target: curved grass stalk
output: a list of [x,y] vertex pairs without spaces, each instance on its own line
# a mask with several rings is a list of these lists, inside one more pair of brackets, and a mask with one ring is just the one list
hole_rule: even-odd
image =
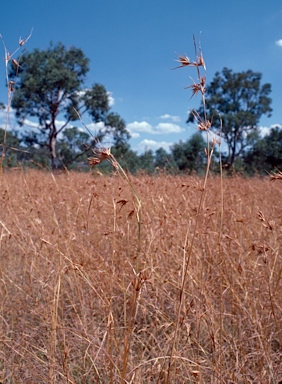
[[[168,384],[170,380],[175,350],[177,345],[182,307],[183,309],[185,286],[186,282],[195,239],[198,228],[200,213],[202,209],[205,196],[208,177],[210,170],[211,162],[214,149],[216,143],[220,142],[215,139],[212,140],[212,144],[210,144],[208,134],[212,124],[207,118],[205,98],[205,94],[206,88],[205,89],[206,76],[201,74],[201,68],[206,69],[201,49],[197,49],[195,37],[193,37],[196,56],[196,61],[191,62],[188,56],[180,56],[178,61],[181,65],[178,68],[189,66],[190,67],[195,67],[197,71],[198,83],[194,83],[190,86],[185,88],[191,88],[192,92],[192,97],[200,91],[203,107],[203,116],[199,116],[196,112],[194,116],[197,122],[197,127],[199,131],[205,131],[207,135],[207,147],[206,151],[207,161],[206,170],[197,211],[195,219],[194,230],[193,230],[189,248],[187,249],[187,236],[186,236],[183,249],[184,251],[184,265],[180,288],[180,295],[176,321],[173,340],[172,342],[165,383]],[[221,227],[222,225],[222,214],[221,216]],[[221,175],[221,181],[222,179],[222,173]]]

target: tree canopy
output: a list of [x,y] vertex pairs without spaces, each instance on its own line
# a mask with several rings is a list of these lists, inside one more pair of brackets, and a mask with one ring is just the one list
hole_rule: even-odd
[[19,61],[21,65],[17,65],[18,61],[14,61],[11,67],[9,77],[15,81],[15,88],[11,106],[16,110],[17,121],[22,125],[28,117],[35,117],[38,121],[38,128],[43,135],[47,133],[49,149],[53,168],[57,167],[57,160],[56,145],[59,133],[66,128],[70,128],[75,120],[79,120],[86,112],[94,123],[102,122],[105,124],[96,132],[101,141],[107,134],[113,133],[115,143],[119,145],[129,138],[124,121],[116,114],[110,112],[109,97],[104,86],[96,83],[90,88],[85,87],[85,81],[89,68],[89,61],[85,56],[82,50],[74,47],[67,48],[61,43],[51,44],[47,50],[36,49],[32,52],[24,54]]
[[226,143],[228,148],[228,162],[232,166],[237,156],[242,155],[244,150],[254,139],[258,137],[258,124],[262,115],[270,116],[272,110],[270,106],[271,102],[269,95],[271,91],[271,84],[261,84],[262,73],[250,71],[235,73],[227,68],[223,68],[222,73],[217,72],[213,80],[207,88],[205,96],[205,105],[201,105],[198,111],[192,111],[189,115],[188,122],[193,122],[199,116],[205,115],[212,124],[212,128],[218,135],[222,130],[222,136]]
[[172,156],[177,166],[180,171],[186,170],[193,171],[201,171],[205,161],[206,157],[204,150],[206,145],[201,133],[196,132],[190,139],[184,142],[182,140],[178,143],[173,144],[171,148]]
[[269,134],[263,137],[256,141],[252,147],[247,151],[244,157],[244,161],[246,165],[246,168],[249,173],[257,172],[264,173],[272,171],[276,168],[281,169],[282,165],[282,131],[278,126],[271,128]]
[[[102,84],[96,83],[89,88],[86,84],[86,77],[89,70],[89,61],[80,49],[74,47],[66,48],[62,43],[52,44],[45,50],[36,49],[30,53],[25,53],[20,59],[11,61],[9,76],[13,85],[12,107],[16,110],[16,116],[20,125],[26,125],[29,119],[38,121],[37,129],[16,131],[10,134],[2,129],[1,134],[6,136],[6,166],[14,166],[19,161],[36,165],[40,167],[50,166],[48,151],[53,169],[59,166],[75,169],[86,166],[88,152],[96,146],[98,142],[106,141],[113,154],[126,170],[133,172],[144,171],[150,173],[161,171],[172,172],[202,172],[206,165],[205,142],[200,132],[193,134],[190,139],[173,144],[168,152],[160,147],[155,153],[150,149],[141,154],[134,153],[128,142],[130,136],[124,120],[116,113],[111,111],[108,92]],[[225,67],[221,73],[217,72],[205,91],[200,107],[190,113],[187,122],[200,121],[201,117],[211,125],[211,129],[225,140],[228,150],[225,159],[234,170],[239,163],[240,168],[248,173],[271,171],[274,167],[282,167],[282,130],[277,127],[271,129],[268,135],[261,138],[258,125],[262,115],[270,116],[271,112],[270,84],[261,84],[262,73],[250,71],[236,73]],[[87,130],[81,130],[76,123],[85,115],[94,123],[99,123],[94,136]],[[103,171],[108,171],[107,166],[103,165]],[[0,102],[0,109],[5,107]],[[215,160],[218,153],[214,152]]]

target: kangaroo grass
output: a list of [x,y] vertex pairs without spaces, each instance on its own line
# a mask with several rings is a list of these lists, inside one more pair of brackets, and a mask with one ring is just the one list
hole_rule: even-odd
[[[186,236],[183,248],[183,265],[184,265],[181,282],[177,318],[176,319],[174,335],[171,347],[170,355],[165,383],[168,384],[170,381],[171,373],[175,350],[177,347],[179,329],[185,296],[185,288],[190,262],[193,252],[195,239],[198,229],[200,215],[203,208],[203,205],[206,194],[207,182],[215,145],[220,143],[220,141],[213,138],[211,147],[210,148],[209,131],[212,125],[210,121],[207,118],[205,104],[205,94],[206,90],[205,86],[206,82],[206,76],[201,74],[201,69],[205,71],[206,69],[205,63],[202,52],[201,47],[197,47],[195,37],[193,37],[196,57],[196,61],[191,61],[187,55],[179,57],[178,61],[181,65],[175,68],[192,67],[196,68],[198,81],[185,88],[191,88],[192,94],[191,98],[199,93],[201,96],[202,102],[204,109],[203,116],[199,116],[198,112],[195,116],[198,130],[207,134],[207,147],[206,152],[207,162],[205,175],[202,188],[200,194],[200,198],[194,222],[194,227],[191,232],[190,244],[188,244],[188,236]],[[174,382],[173,377],[171,382]],[[190,228],[190,222],[188,226]]]
[[[5,123],[3,143],[1,143],[2,149],[2,153],[0,163],[0,174],[3,170],[3,163],[5,159],[6,142],[7,136],[7,131],[9,124],[9,116],[11,109],[12,94],[15,88],[15,82],[9,79],[9,64],[11,63],[16,69],[17,72],[21,64],[13,57],[22,49],[22,47],[25,45],[32,35],[33,28],[28,37],[24,39],[20,37],[18,42],[18,46],[11,54],[8,50],[6,46],[3,38],[1,34],[0,35],[3,45],[4,49],[5,73],[6,77],[7,93],[7,103]],[[10,149],[18,150],[14,148]]]
[[[224,180],[224,212],[221,238],[219,237],[220,213],[220,181],[218,177],[209,176],[202,208],[198,210],[204,180],[196,176],[140,176],[133,180],[142,198],[142,236],[138,275],[135,270],[135,260],[138,230],[135,216],[128,217],[133,209],[132,195],[125,180],[120,177],[71,172],[58,175],[34,170],[26,172],[15,171],[4,173],[0,180],[2,208],[0,226],[1,272],[1,324],[0,377],[3,382],[31,382],[44,383],[52,381],[80,383],[165,382],[170,358],[170,383],[196,382],[278,382],[282,380],[281,361],[281,296],[282,279],[281,236],[280,224],[282,209],[278,202],[282,199],[282,193],[278,182],[272,183],[262,179],[228,178]],[[183,285],[182,306],[173,356],[171,351],[180,303],[180,290]],[[194,234],[195,219],[199,230]],[[185,271],[190,251],[189,267]],[[186,284],[182,282],[186,271]],[[192,234],[194,243],[191,251]]]
[[[139,294],[144,283],[147,279],[146,273],[139,271],[139,258],[141,246],[141,202],[131,181],[127,174],[108,149],[103,148],[93,151],[95,156],[88,159],[89,165],[93,167],[99,164],[104,160],[109,161],[122,178],[125,179],[129,186],[134,199],[134,204],[138,227],[137,249],[135,259],[136,260],[135,267],[135,275],[132,282],[132,294],[130,303],[130,307],[128,319],[125,317],[125,324],[124,348],[123,365],[121,375],[121,382],[126,383],[127,367],[130,350],[130,345],[134,328],[133,323],[137,314]],[[124,312],[126,315],[126,310]]]

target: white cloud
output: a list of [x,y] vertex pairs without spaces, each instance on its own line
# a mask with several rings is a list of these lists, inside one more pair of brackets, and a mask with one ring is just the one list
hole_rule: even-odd
[[150,124],[145,121],[140,122],[134,121],[134,122],[127,125],[127,128],[131,135],[132,134],[135,132],[152,133],[153,133],[153,128]]
[[3,110],[0,110],[0,118],[3,119],[6,117],[6,112],[3,108]]
[[282,47],[282,39],[280,39],[276,41],[275,44],[280,47]]
[[180,133],[184,131],[179,125],[172,123],[159,123],[157,126],[153,127],[152,125],[145,121],[139,122],[136,121],[127,125],[127,128],[131,135],[135,133],[140,133],[159,134],[163,134]]
[[28,119],[25,119],[24,121],[24,125],[31,128],[39,128],[39,123],[37,122],[32,121]]
[[156,127],[156,129],[155,133],[162,134],[180,133],[184,131],[179,125],[171,123],[159,123]]
[[109,106],[111,107],[115,104],[115,100],[113,96],[112,92],[107,92],[109,102]]
[[165,114],[160,116],[161,119],[172,120],[174,122],[180,122],[181,120],[179,116],[172,115],[168,114]]
[[[2,119],[6,118],[7,113],[8,109],[6,105],[5,104],[5,108],[4,109],[0,109],[0,118],[4,118]],[[10,108],[9,111],[8,116],[9,114],[9,119],[10,117],[11,116],[13,117],[15,113],[15,110],[12,108]]]
[[273,128],[279,127],[277,128],[282,129],[282,125],[280,124],[273,124],[268,127],[259,127],[259,130],[262,137],[266,137],[265,136],[270,134],[270,130]]
[[155,151],[161,147],[167,151],[171,150],[170,149],[170,146],[174,143],[170,142],[163,141],[159,141],[144,139],[138,145],[138,150],[142,152],[143,152],[146,150],[151,149]]
[[[85,125],[82,129],[82,131],[89,133],[93,136],[95,137],[100,130],[102,133],[105,128],[105,126],[104,122],[100,122],[96,123],[91,122],[91,123]],[[111,139],[107,137],[107,134],[105,138],[104,136],[104,140],[108,141],[108,143]]]
[[87,124],[86,123],[86,127],[90,130],[99,130],[104,128],[105,126],[104,122],[99,122],[95,123],[94,122]]
[[271,127],[260,127],[259,130],[261,136],[264,137],[269,134],[270,128]]
[[12,130],[18,127],[18,124],[15,117],[15,110],[12,108],[9,109],[9,113],[6,105],[5,108],[0,110],[0,127],[8,130]]
[[84,89],[77,92],[77,95],[80,97],[84,96],[86,92],[87,91],[91,89],[89,88],[84,88]]
[[282,125],[280,124],[272,124],[270,127],[270,128],[274,128],[279,127],[277,128],[282,129]]
[[[24,122],[24,126],[31,128],[44,128],[44,125],[40,127],[39,123],[38,121],[34,121],[27,119],[25,119]],[[64,120],[56,120],[55,122],[58,130],[65,125],[66,121]],[[68,124],[66,128],[72,128],[73,126],[72,124]],[[47,120],[47,123],[49,123],[51,122]]]

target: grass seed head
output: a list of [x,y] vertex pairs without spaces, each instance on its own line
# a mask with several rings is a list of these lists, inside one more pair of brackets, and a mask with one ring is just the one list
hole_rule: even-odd
[[110,148],[102,148],[101,151],[100,149],[98,153],[97,151],[98,156],[101,161],[108,159],[111,155]]
[[95,166],[99,164],[104,160],[105,160],[109,159],[110,161],[112,154],[111,156],[110,148],[102,148],[94,150],[93,149],[93,153],[95,154],[95,157],[89,157],[88,159],[88,163],[91,167]]
[[208,131],[211,127],[211,122],[209,120],[203,121],[205,120],[202,120],[198,121],[198,130],[201,131]]
[[199,91],[200,93],[204,94],[205,92],[205,88],[201,85],[203,84],[197,83],[195,83],[189,86],[185,87],[185,89],[191,88],[192,92],[192,94],[191,98],[196,95],[197,95]]
[[177,60],[181,65],[177,68],[182,67],[183,67],[191,65],[192,63],[187,55],[185,53],[185,56],[183,56],[179,55],[179,59]]
[[202,53],[201,51],[199,54],[199,58],[198,56],[196,64],[198,67],[201,66],[205,69],[203,70],[206,70],[206,68],[204,60]]
[[281,180],[282,178],[282,171],[279,171],[270,175],[270,181]]
[[93,167],[101,163],[101,160],[97,158],[93,157],[89,157],[91,158],[88,158],[88,162],[89,166]]

